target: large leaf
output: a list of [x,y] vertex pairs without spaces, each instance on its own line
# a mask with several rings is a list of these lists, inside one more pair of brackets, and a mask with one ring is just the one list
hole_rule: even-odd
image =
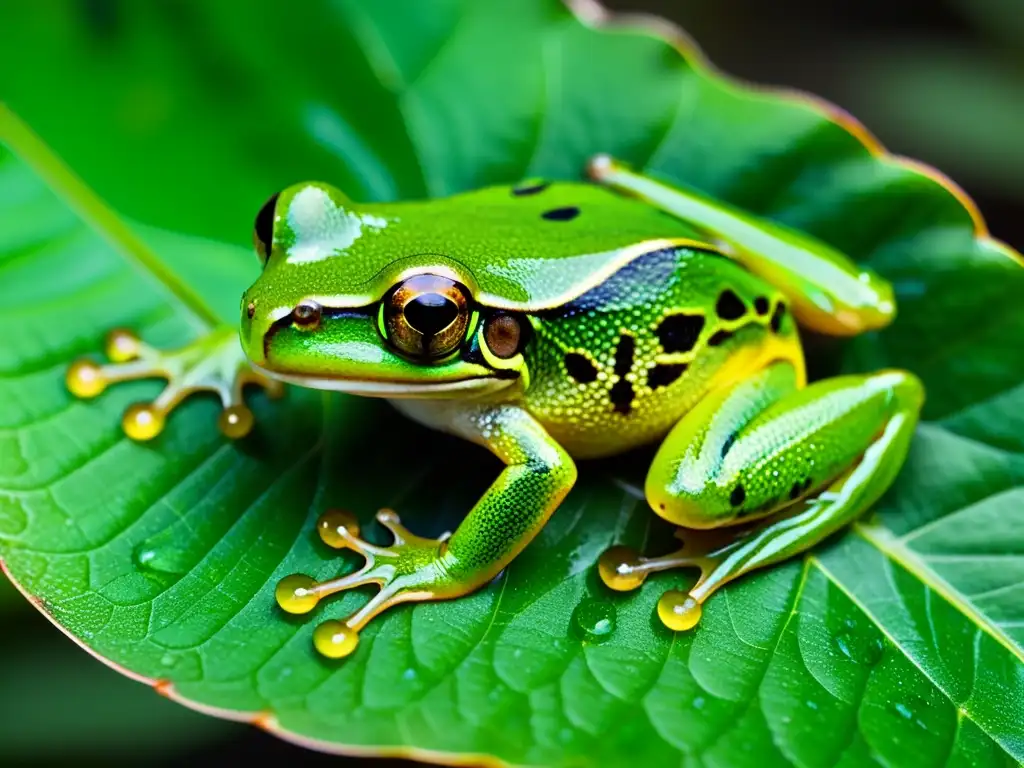
[[[1019,351],[1024,270],[1009,249],[993,242],[953,188],[862,143],[863,129],[821,104],[738,88],[642,29],[589,29],[552,0],[503,3],[344,2],[305,4],[302,13],[268,2],[123,5],[85,26],[71,13],[56,23],[31,3],[0,10],[0,81],[11,102],[114,205],[158,230],[138,229],[190,288],[151,264],[134,234],[7,122],[0,171],[0,306],[7,330],[0,352],[0,551],[10,572],[82,645],[182,701],[325,749],[534,764],[1011,765],[1024,757],[1024,362]],[[131,325],[156,344],[180,343],[200,332],[208,313],[233,323],[238,295],[255,268],[241,250],[195,237],[243,242],[253,210],[272,188],[310,175],[337,180],[365,198],[439,194],[535,174],[575,179],[586,155],[603,150],[824,238],[895,281],[902,314],[893,328],[818,354],[820,369],[911,368],[925,380],[930,399],[908,465],[874,517],[799,560],[742,580],[711,600],[697,630],[673,636],[652,615],[659,594],[693,577],[665,573],[630,595],[611,595],[596,580],[594,560],[613,541],[664,550],[670,541],[637,494],[647,454],[584,466],[580,483],[535,542],[492,585],[460,601],[400,608],[367,629],[357,655],[341,663],[324,662],[311,649],[312,622],[283,616],[273,605],[273,585],[287,572],[333,575],[343,563],[315,540],[312,522],[326,506],[348,506],[366,520],[378,506],[395,505],[414,529],[429,535],[451,526],[499,468],[484,452],[404,423],[383,404],[294,391],[280,408],[256,401],[262,431],[244,444],[226,445],[213,427],[214,403],[189,402],[154,445],[134,445],[119,434],[118,415],[127,403],[155,394],[151,382],[113,388],[95,403],[74,402],[61,387],[67,360],[99,347],[106,327]],[[341,616],[366,597],[352,594],[323,608],[315,618]],[[606,639],[586,630],[602,614],[616,626]],[[382,445],[384,431],[405,435]]]

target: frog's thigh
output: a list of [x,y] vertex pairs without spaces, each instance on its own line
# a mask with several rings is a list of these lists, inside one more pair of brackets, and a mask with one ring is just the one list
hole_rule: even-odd
[[827,485],[862,455],[906,400],[915,413],[920,400],[920,388],[915,379],[904,372],[887,372],[866,376],[846,376],[826,380],[798,390],[795,371],[789,363],[777,362],[730,389],[711,395],[682,419],[664,442],[654,460],[646,484],[647,497],[658,514],[679,525],[692,528],[708,528],[743,523],[779,510]]
[[637,585],[649,572],[683,566],[700,567],[702,578],[688,594],[667,592],[659,604],[659,614],[670,628],[690,628],[700,616],[700,604],[723,584],[751,570],[778,561],[805,550],[861,514],[888,488],[903,462],[923,398],[922,386],[913,375],[900,371],[833,378],[796,391],[791,366],[778,362],[749,380],[711,398],[682,419],[664,443],[648,476],[647,497],[659,514],[684,526],[703,528],[742,523],[776,511],[780,513],[737,537],[723,537],[720,532],[679,532],[685,543],[682,550],[662,558],[623,558],[621,551],[602,562],[602,575],[613,588],[617,577],[621,584]]

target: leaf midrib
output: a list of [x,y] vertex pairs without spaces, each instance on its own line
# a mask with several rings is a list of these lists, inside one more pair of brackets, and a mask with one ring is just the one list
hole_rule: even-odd
[[172,295],[192,315],[209,329],[222,324],[220,318],[195,290],[173,273],[146,243],[39,138],[6,104],[0,102],[0,140],[23,161],[85,222],[104,238],[128,261],[150,276]]

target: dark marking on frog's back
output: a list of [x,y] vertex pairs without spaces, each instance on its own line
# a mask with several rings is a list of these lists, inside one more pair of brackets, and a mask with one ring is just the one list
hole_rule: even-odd
[[762,316],[768,314],[770,307],[770,302],[765,296],[759,296],[754,299],[754,307],[757,314]]
[[541,214],[542,218],[551,221],[569,221],[576,218],[580,213],[580,209],[574,206],[569,206],[550,210]]
[[647,379],[648,386],[652,389],[657,389],[663,387],[668,386],[678,380],[686,370],[688,366],[684,363],[678,364],[657,364],[648,372]]
[[621,377],[629,373],[633,365],[635,354],[636,343],[634,337],[624,332],[620,337],[615,351],[614,360],[614,372]]
[[681,314],[667,315],[657,327],[656,334],[665,353],[682,353],[689,352],[695,346],[704,327],[705,321],[704,316],[700,314]]
[[725,289],[719,296],[717,300],[715,309],[718,316],[724,320],[736,320],[742,317],[746,313],[747,309],[741,298],[732,289]]
[[708,342],[708,346],[716,347],[724,344],[727,340],[733,336],[733,332],[724,329],[716,331],[709,339]]
[[785,303],[779,302],[776,306],[770,321],[770,325],[773,332],[778,333],[781,329],[782,323],[786,313]]
[[621,379],[612,386],[609,394],[615,411],[624,415],[628,415],[631,411],[633,402],[635,395],[634,389],[631,383],[625,379]]
[[570,376],[578,382],[584,384],[591,383],[597,379],[598,375],[598,370],[594,363],[584,355],[577,352],[570,352],[565,355],[564,361],[566,369]]

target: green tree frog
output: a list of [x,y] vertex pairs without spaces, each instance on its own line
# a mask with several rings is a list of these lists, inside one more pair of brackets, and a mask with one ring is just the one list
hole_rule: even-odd
[[319,583],[301,574],[283,578],[276,590],[281,610],[305,614],[326,596],[372,583],[380,590],[345,621],[326,621],[314,630],[314,644],[325,656],[339,658],[354,652],[361,628],[382,611],[403,602],[456,598],[492,580],[530,542],[574,485],[577,459],[607,456],[660,440],[644,490],[652,511],[678,526],[682,549],[651,559],[617,545],[600,558],[599,575],[611,590],[635,590],[651,572],[686,566],[700,568],[701,578],[688,592],[666,591],[656,609],[665,626],[679,631],[695,626],[708,595],[742,574],[800,553],[864,512],[889,487],[906,455],[924,395],[917,378],[897,369],[807,383],[798,326],[843,337],[886,326],[896,313],[890,285],[820,241],[633,171],[604,155],[590,162],[588,183],[529,181],[464,193],[442,200],[361,204],[325,183],[299,183],[272,197],[255,218],[254,242],[264,270],[241,300],[241,352],[234,331],[224,330],[181,350],[161,354],[124,330],[108,337],[109,365],[79,361],[67,372],[70,390],[82,396],[97,395],[109,382],[159,374],[170,382],[156,402],[129,408],[123,424],[131,437],[149,440],[161,431],[168,411],[193,390],[212,389],[224,400],[221,431],[240,438],[253,426],[240,389],[253,381],[276,395],[282,383],[387,398],[409,418],[480,444],[507,465],[453,534],[434,541],[407,531],[392,510],[376,517],[395,537],[391,547],[365,542],[352,515],[334,511],[321,516],[318,534],[327,545],[360,552],[366,564],[356,572]]

